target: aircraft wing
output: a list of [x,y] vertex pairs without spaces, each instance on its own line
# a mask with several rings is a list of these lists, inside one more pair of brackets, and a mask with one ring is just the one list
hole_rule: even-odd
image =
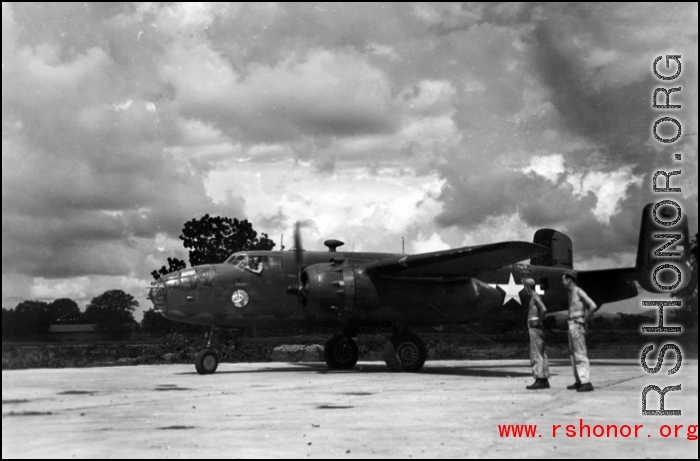
[[394,257],[374,262],[365,268],[369,274],[380,276],[391,276],[415,278],[422,277],[472,277],[482,271],[494,269],[519,262],[540,255],[548,253],[549,249],[543,246],[527,242],[513,241],[478,246],[466,247],[422,254]]

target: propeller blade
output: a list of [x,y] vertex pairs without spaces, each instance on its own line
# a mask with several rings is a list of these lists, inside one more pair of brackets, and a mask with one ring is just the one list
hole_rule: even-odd
[[294,236],[295,261],[298,281],[298,285],[296,289],[289,287],[287,293],[291,294],[296,293],[298,297],[298,301],[299,305],[304,306],[306,303],[306,293],[304,279],[306,275],[303,271],[304,267],[304,253],[301,235],[301,223],[297,221],[295,225]]
[[295,227],[294,233],[295,255],[296,270],[299,272],[303,264],[303,247],[301,237],[301,227],[300,222],[297,221]]

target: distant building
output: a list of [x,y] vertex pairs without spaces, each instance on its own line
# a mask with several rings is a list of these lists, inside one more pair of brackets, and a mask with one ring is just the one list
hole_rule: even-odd
[[104,339],[104,333],[96,332],[96,324],[75,324],[71,325],[59,324],[52,324],[49,328],[49,339],[60,341],[91,341]]

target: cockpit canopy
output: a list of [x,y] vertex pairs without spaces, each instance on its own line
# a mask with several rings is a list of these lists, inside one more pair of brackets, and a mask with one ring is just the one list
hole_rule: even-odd
[[262,255],[258,255],[254,253],[251,254],[243,252],[238,252],[230,256],[225,262],[225,264],[229,264],[244,272],[248,268],[260,265],[264,270],[281,271],[283,267],[283,260],[281,256]]

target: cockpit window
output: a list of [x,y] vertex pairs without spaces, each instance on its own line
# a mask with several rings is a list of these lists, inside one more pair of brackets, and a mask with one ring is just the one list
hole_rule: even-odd
[[282,270],[282,258],[279,256],[256,256],[258,255],[249,256],[246,254],[233,254],[226,262],[232,265],[242,271],[250,271],[259,274],[264,270],[269,270],[277,272]]
[[181,271],[180,274],[181,285],[182,289],[189,290],[196,289],[198,280],[196,271],[194,268],[190,268]]
[[248,264],[248,256],[245,254],[233,254],[227,261],[227,263],[232,265],[238,269],[243,271]]
[[224,263],[228,264],[232,264],[232,263],[235,259],[246,255],[246,254],[242,252],[238,252],[231,255],[226,259]]

